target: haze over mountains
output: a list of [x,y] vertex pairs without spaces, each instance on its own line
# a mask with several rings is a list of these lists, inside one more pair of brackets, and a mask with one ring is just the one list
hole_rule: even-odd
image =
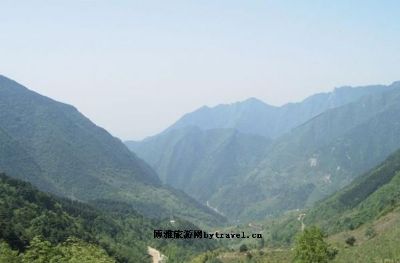
[[195,222],[210,224],[221,223],[224,219],[211,210],[200,204],[180,191],[164,186],[152,168],[127,149],[120,140],[112,136],[108,132],[94,124],[80,113],[73,107],[40,95],[5,77],[0,76],[0,170],[14,177],[30,181],[41,189],[76,200],[89,201],[97,199],[107,199],[124,201],[146,216],[158,217],[181,216],[185,218],[190,218]]
[[211,108],[205,106],[191,113],[185,115],[179,120],[168,128],[167,131],[189,126],[196,126],[204,130],[220,128],[232,128],[244,133],[255,134],[271,138],[275,138],[321,113],[329,109],[341,106],[348,103],[355,101],[363,96],[382,92],[385,87],[380,85],[375,86],[357,87],[358,88],[346,87],[338,88],[329,93],[321,93],[313,95],[298,103],[289,103],[279,107],[269,105],[255,98],[251,98],[242,102],[230,104],[224,104]]
[[[210,259],[226,252],[222,243],[204,240],[200,242],[183,240],[167,242],[152,239],[152,230],[160,228],[199,228],[194,223],[206,228],[213,226],[242,229],[255,220],[270,244],[288,246],[300,229],[299,214],[306,226],[317,225],[333,237],[347,235],[350,231],[360,239],[360,245],[353,249],[341,249],[337,262],[354,259],[361,250],[363,258],[372,258],[376,253],[382,257],[394,251],[398,235],[389,229],[400,226],[399,174],[400,170],[400,81],[388,86],[344,87],[328,93],[314,95],[301,102],[288,104],[281,107],[270,106],[254,98],[241,102],[209,108],[205,107],[186,115],[162,133],[139,142],[125,142],[129,149],[118,139],[93,123],[72,106],[64,104],[38,94],[5,77],[0,77],[0,204],[0,255],[10,257],[5,262],[21,262],[21,258],[28,261],[36,246],[48,249],[47,257],[82,257],[78,254],[70,255],[66,252],[73,247],[92,258],[90,262],[97,262],[97,255],[107,262],[150,262],[146,250],[148,245],[155,246],[173,262],[187,262],[200,253]],[[360,237],[360,232],[369,230],[367,238]],[[284,258],[291,253],[286,247]],[[256,257],[266,260],[260,252]],[[26,182],[30,182],[42,191],[36,189]],[[384,244],[385,248],[371,249]]]
[[158,173],[163,181],[186,192],[202,202],[210,205],[233,220],[239,219],[248,220],[279,214],[285,211],[304,207],[348,184],[358,175],[384,160],[387,156],[400,147],[400,142],[396,139],[399,133],[400,99],[400,83],[396,82],[388,86],[378,85],[374,86],[337,88],[333,92],[314,95],[301,102],[287,104],[281,107],[270,106],[256,99],[252,99],[228,105],[222,105],[212,108],[204,107],[192,113],[187,114],[160,134],[146,139],[140,142],[126,142],[127,146],[150,164]]

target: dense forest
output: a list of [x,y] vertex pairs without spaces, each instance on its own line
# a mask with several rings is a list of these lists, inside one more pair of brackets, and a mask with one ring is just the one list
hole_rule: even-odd
[[155,246],[168,256],[171,262],[182,262],[193,254],[215,248],[216,243],[208,241],[193,241],[179,240],[167,242],[153,239],[153,230],[158,229],[198,229],[198,227],[182,220],[176,219],[174,225],[170,225],[169,220],[148,219],[138,214],[127,204],[119,202],[103,200],[89,205],[80,202],[63,199],[41,192],[28,183],[13,179],[1,173],[0,178],[0,233],[2,262],[151,262],[147,252],[147,246]]

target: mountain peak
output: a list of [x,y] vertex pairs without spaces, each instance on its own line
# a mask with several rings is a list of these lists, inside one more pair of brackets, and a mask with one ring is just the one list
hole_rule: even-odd
[[0,75],[0,81],[3,82],[16,82],[11,79],[1,74]]
[[266,103],[259,99],[254,97],[251,97],[247,99],[241,102],[244,103],[256,103],[260,104],[267,105]]
[[400,86],[400,80],[399,81],[395,81],[389,86]]

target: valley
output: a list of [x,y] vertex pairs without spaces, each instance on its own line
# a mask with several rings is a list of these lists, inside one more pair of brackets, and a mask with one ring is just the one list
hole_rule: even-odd
[[[203,109],[188,114],[161,133],[141,141],[128,141],[124,143],[93,123],[72,106],[58,102],[36,93],[5,77],[0,77],[0,170],[1,174],[0,213],[0,262],[24,262],[45,248],[47,260],[64,257],[70,263],[73,258],[86,257],[85,262],[101,262],[92,255],[106,262],[289,262],[306,255],[299,244],[301,237],[322,246],[326,250],[320,256],[335,262],[372,262],[397,259],[397,237],[399,226],[400,123],[400,84],[338,88],[329,93],[314,95],[301,102],[274,108],[255,99]],[[153,237],[153,230],[168,230],[201,229],[208,232],[262,234],[262,239],[157,239]],[[211,127],[203,120],[213,120]]]
[[400,59],[400,1],[123,1],[58,1],[0,1],[0,263],[391,263],[400,262],[400,77],[398,68]]
[[[349,184],[356,176],[372,168],[400,147],[400,143],[397,139],[400,129],[398,118],[400,99],[399,82],[386,86],[349,87],[337,88],[331,93],[313,95],[301,102],[288,104],[279,108],[270,106],[258,100],[252,99],[228,105],[220,105],[213,108],[202,108],[186,115],[161,133],[138,142],[130,141],[124,142],[128,147],[152,166],[164,183],[184,191],[203,204],[212,203],[215,208],[234,222],[245,222],[250,220],[276,216],[292,209],[300,209],[308,206]],[[267,125],[263,131],[250,129]],[[275,128],[277,132],[272,135],[270,129],[275,126],[280,128]],[[285,119],[287,126],[280,127]],[[206,126],[210,122],[214,126]]]

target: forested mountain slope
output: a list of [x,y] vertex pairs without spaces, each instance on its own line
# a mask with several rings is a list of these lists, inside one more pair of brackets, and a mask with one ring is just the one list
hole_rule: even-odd
[[133,210],[130,205],[121,202],[106,200],[97,201],[90,205],[65,199],[58,198],[39,191],[28,183],[13,179],[0,173],[0,262],[66,262],[137,262],[150,262],[150,258],[147,254],[147,245],[156,247],[169,256],[171,262],[182,262],[196,253],[214,248],[216,243],[212,241],[171,240],[167,242],[153,238],[153,230],[158,229],[199,229],[190,223],[177,219],[173,226],[167,221],[145,218]]
[[398,137],[400,133],[400,87],[399,83],[392,85],[389,91],[364,97],[358,101],[325,112],[291,131],[274,142],[265,158],[254,171],[249,174],[251,179],[250,184],[258,180],[262,182],[266,178],[277,181],[286,182],[284,187],[289,186],[296,190],[300,185],[314,185],[313,189],[309,192],[304,204],[311,203],[348,184],[358,175],[370,169],[381,162],[396,150],[400,148]]
[[204,203],[211,198],[225,185],[229,184],[239,176],[248,172],[254,168],[266,153],[271,141],[262,136],[256,135],[245,134],[233,129],[220,129],[202,130],[197,127],[186,127],[181,129],[173,130],[168,131],[158,136],[151,138],[139,143],[133,142],[126,142],[126,144],[132,151],[140,153],[141,157],[147,160],[148,163],[154,167],[162,180],[166,183],[184,191]]
[[381,216],[392,211],[400,206],[400,150],[394,153],[382,163],[359,177],[348,186],[326,199],[316,204],[307,214],[305,222],[309,224],[318,224],[325,229],[332,233],[343,230],[356,228],[363,224],[370,222],[377,219]]
[[[348,87],[336,89],[331,93],[314,95],[299,103],[285,105],[279,108],[268,106],[255,99],[230,105],[223,105],[210,109],[206,107],[186,116],[162,133],[139,142],[125,142],[129,147],[153,166],[161,175],[163,181],[188,192],[202,202],[208,201],[211,205],[230,218],[247,220],[263,218],[289,210],[305,207],[350,183],[355,177],[376,165],[400,147],[400,141],[396,139],[400,133],[400,83],[396,82],[388,86],[371,86],[352,88]],[[228,151],[223,150],[226,145],[211,139],[223,127],[232,127],[238,130],[237,145],[247,145],[243,148],[237,147]],[[194,178],[212,192],[202,197],[192,188],[187,188]],[[263,136],[254,137],[261,132],[247,130],[242,127],[251,127],[263,129],[264,125],[274,127],[280,127],[276,133],[263,132]],[[223,172],[213,173],[215,167],[222,167],[228,161],[237,173],[230,177]],[[276,119],[266,122],[264,116],[276,116]],[[221,158],[210,158],[221,152]],[[212,153],[201,150],[205,148],[212,149]],[[219,181],[221,177],[230,179],[226,181]],[[273,141],[261,138],[273,137]],[[229,158],[233,153],[237,154],[234,158]],[[278,110],[281,114],[271,113]],[[215,182],[219,185],[214,189]]]
[[338,237],[342,237],[342,242],[353,233],[358,236],[364,241],[373,237],[377,234],[382,234],[386,236],[390,236],[391,229],[387,226],[395,225],[400,226],[400,150],[397,150],[384,161],[369,171],[359,176],[349,185],[326,198],[318,202],[311,208],[296,212],[294,211],[271,224],[271,220],[266,224],[268,229],[268,238],[273,242],[283,243],[290,242],[301,229],[299,219],[299,214],[303,214],[303,221],[306,227],[315,225],[319,227],[333,239],[331,240],[338,241]]
[[[296,249],[296,236],[301,235],[302,230],[316,226],[323,230],[325,242],[329,243],[332,251],[336,251],[334,259],[328,262],[395,262],[400,256],[399,244],[400,238],[400,149],[399,149],[376,167],[361,175],[348,186],[332,195],[318,202],[311,208],[298,211],[291,211],[280,217],[250,224],[244,224],[223,230],[237,232],[243,231],[248,232],[257,229],[263,233],[266,243],[245,242],[247,251],[241,253],[236,251],[229,250],[203,254],[191,262],[202,262],[206,257],[225,262],[293,262]],[[310,243],[317,238],[307,240],[308,248],[313,249],[317,246]],[[246,256],[251,253],[251,257]]]
[[15,177],[26,181],[30,181],[36,184],[40,184],[44,190],[48,191],[55,190],[50,183],[42,179],[41,178],[41,170],[39,166],[34,160],[21,145],[4,131],[0,127],[0,171],[15,175]]
[[102,198],[126,201],[133,205],[138,211],[149,216],[161,216],[180,215],[198,222],[202,221],[209,225],[222,222],[223,218],[183,193],[168,187],[164,187],[153,169],[127,149],[122,142],[91,122],[73,107],[40,95],[5,77],[0,77],[0,124],[2,143],[16,145],[12,150],[18,160],[26,158],[27,162],[20,161],[14,162],[10,159],[12,155],[2,152],[0,169],[11,172],[13,176],[22,175],[41,189],[51,191],[69,198],[87,201]]

